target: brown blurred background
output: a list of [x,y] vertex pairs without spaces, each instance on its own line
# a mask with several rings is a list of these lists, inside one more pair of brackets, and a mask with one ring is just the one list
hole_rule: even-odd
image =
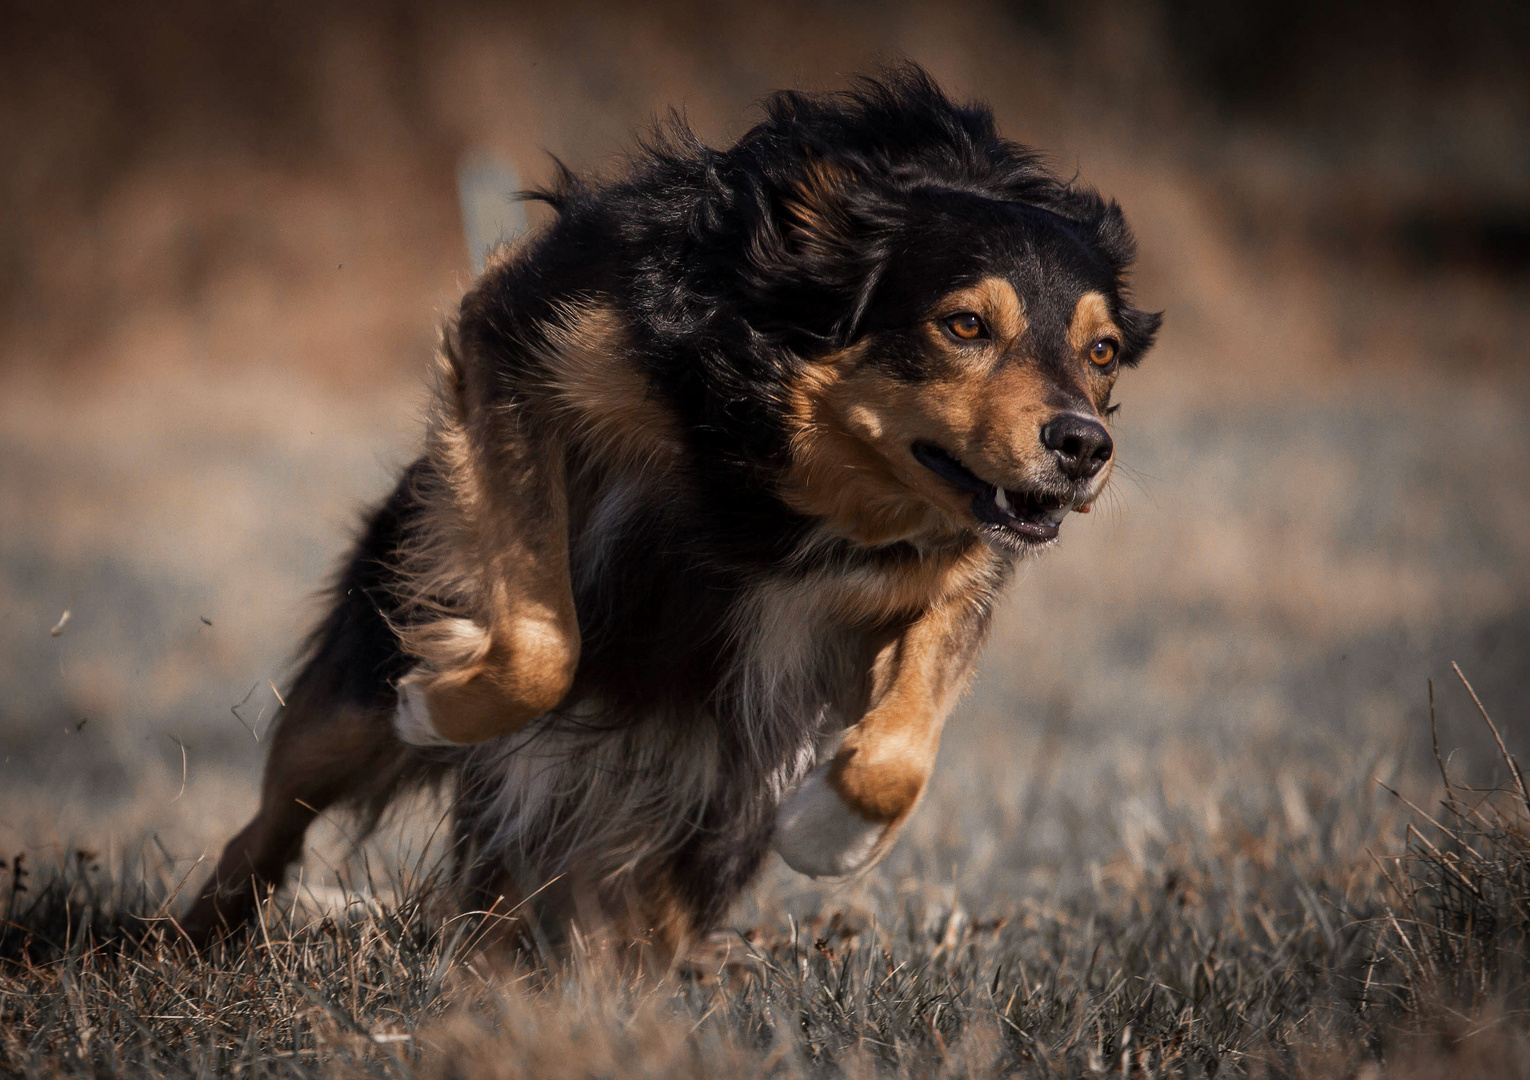
[[1006,131],[1122,201],[1140,239],[1139,296],[1168,315],[1159,349],[1120,386],[1123,471],[1106,512],[1069,522],[1061,549],[1024,572],[948,746],[942,782],[955,791],[979,761],[1002,784],[1069,746],[1068,767],[1116,776],[1194,745],[1202,753],[1308,763],[1367,746],[1413,770],[1428,763],[1427,677],[1437,680],[1444,739],[1486,776],[1492,766],[1447,662],[1457,659],[1521,750],[1530,745],[1530,387],[1523,360],[1530,296],[1530,8],[1485,2],[1393,4],[1383,12],[1311,2],[701,4],[142,3],[39,3],[0,7],[0,797],[0,847],[150,827],[194,855],[248,809],[284,663],[363,503],[380,495],[418,446],[425,369],[439,325],[470,277],[455,176],[464,162],[495,156],[533,185],[550,176],[549,152],[578,170],[616,169],[635,132],[672,107],[715,144],[745,131],[760,97],[776,87],[830,88],[901,56],[922,62],[956,95],[990,101]]

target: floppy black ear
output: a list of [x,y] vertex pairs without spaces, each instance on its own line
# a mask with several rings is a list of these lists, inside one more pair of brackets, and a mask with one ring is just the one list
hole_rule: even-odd
[[754,243],[750,245],[750,318],[756,329],[808,347],[841,348],[853,341],[881,277],[888,253],[889,213],[870,179],[851,163],[805,153],[801,165],[779,189],[759,223]]
[[[1135,366],[1152,345],[1162,324],[1163,312],[1148,312],[1132,308],[1123,294],[1116,320],[1124,334],[1121,362],[1128,366]],[[1117,291],[1119,296],[1125,287],[1123,287]]]
[[1151,346],[1162,323],[1163,313],[1142,311],[1131,305],[1128,278],[1136,256],[1136,243],[1119,204],[1113,199],[1107,201],[1094,192],[1086,189],[1067,189],[1057,210],[1080,227],[1085,240],[1111,275],[1117,302],[1116,321],[1124,335],[1121,363],[1134,367]]
[[827,264],[844,256],[854,228],[849,205],[856,178],[846,166],[819,159],[809,159],[805,163],[801,174],[790,183],[779,202],[781,225],[787,246],[796,255],[810,262]]
[[834,297],[831,303],[835,309],[829,334],[841,348],[853,340],[880,278],[886,255],[877,237],[877,202],[866,180],[845,164],[809,159],[802,176],[781,204],[787,227],[787,244],[801,262],[801,269],[821,283]]

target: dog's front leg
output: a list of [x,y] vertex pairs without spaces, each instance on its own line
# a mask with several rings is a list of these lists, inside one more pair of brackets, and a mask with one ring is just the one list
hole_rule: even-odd
[[465,745],[512,733],[553,709],[562,700],[572,683],[580,651],[577,625],[572,618],[561,618],[535,605],[530,613],[521,610],[500,621],[496,632],[460,619],[462,636],[482,636],[483,660],[461,667],[416,666],[399,684],[394,728],[401,740],[414,746]]
[[540,465],[545,481],[538,492],[505,509],[489,506],[474,507],[482,516],[499,516],[482,530],[493,534],[476,554],[483,569],[474,618],[441,617],[408,628],[401,634],[406,650],[421,661],[399,684],[395,728],[401,740],[416,745],[472,744],[516,731],[558,705],[572,684],[580,654],[580,635],[569,582],[566,508],[556,459]]
[[[440,482],[425,490],[418,545],[426,556],[405,564],[405,588],[423,596],[428,615],[399,628],[402,647],[418,663],[399,683],[394,727],[401,741],[419,746],[472,744],[515,732],[559,704],[571,687],[579,661],[581,641],[570,581],[568,542],[569,518],[562,441],[535,417],[552,410],[532,396],[515,405],[473,399],[464,376],[490,363],[466,348],[444,373],[426,451]],[[460,614],[432,611],[436,591],[456,594]],[[480,372],[477,382],[495,384]]]
[[814,877],[846,876],[870,867],[885,854],[922,796],[933,767],[944,722],[969,678],[980,635],[968,613],[948,606],[929,611],[882,651],[873,669],[872,704],[860,721],[849,728],[834,758],[809,776],[778,810],[774,846],[792,868]]

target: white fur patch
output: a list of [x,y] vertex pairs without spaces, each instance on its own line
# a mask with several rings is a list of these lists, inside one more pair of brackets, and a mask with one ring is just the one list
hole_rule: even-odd
[[423,689],[418,683],[403,681],[397,686],[398,702],[393,721],[395,732],[403,743],[420,747],[434,747],[458,745],[442,737],[435,727]]
[[876,855],[887,825],[869,822],[847,806],[827,782],[828,765],[811,773],[800,787],[782,803],[777,812],[773,847],[795,871],[817,878],[846,876],[867,867]]

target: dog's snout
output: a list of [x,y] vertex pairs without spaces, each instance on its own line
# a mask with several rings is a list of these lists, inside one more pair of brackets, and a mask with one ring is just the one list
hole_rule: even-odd
[[1091,478],[1098,474],[1113,454],[1113,442],[1109,433],[1098,421],[1076,414],[1069,413],[1056,417],[1043,426],[1040,433],[1043,445],[1053,453],[1061,470],[1069,477],[1079,480]]

